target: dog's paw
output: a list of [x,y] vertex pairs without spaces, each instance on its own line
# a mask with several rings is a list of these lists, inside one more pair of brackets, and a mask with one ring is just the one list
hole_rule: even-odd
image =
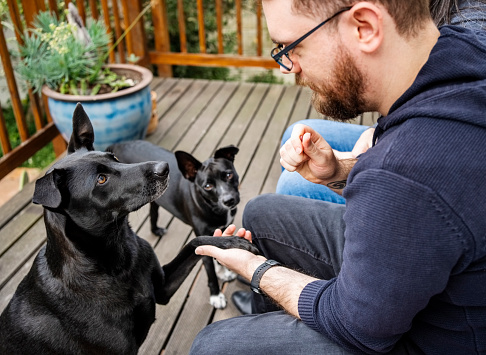
[[236,245],[232,246],[232,248],[238,248],[249,251],[250,252],[257,255],[261,254],[258,248],[253,244],[249,242],[243,238],[237,237],[236,241]]
[[210,298],[209,302],[214,308],[218,309],[222,309],[226,308],[227,302],[225,295],[222,293],[217,294],[219,295],[211,295]]
[[201,245],[212,245],[222,249],[227,249],[236,248],[245,250],[258,255],[260,252],[256,246],[245,239],[240,237],[231,236],[225,237],[203,236],[199,236],[193,239],[188,243],[195,248]]
[[214,261],[215,265],[215,269],[218,279],[224,282],[234,281],[232,280],[236,279],[237,275],[236,273],[223,266],[220,264],[215,260]]
[[156,229],[152,229],[152,233],[159,237],[161,237],[166,234],[167,230],[168,229],[162,228],[157,227]]

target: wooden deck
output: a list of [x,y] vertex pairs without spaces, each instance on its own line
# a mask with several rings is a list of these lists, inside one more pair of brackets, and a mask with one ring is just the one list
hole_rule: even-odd
[[[278,150],[282,133],[289,124],[303,118],[317,118],[318,114],[310,107],[310,92],[297,86],[180,79],[167,79],[155,78],[151,88],[157,92],[158,129],[146,139],[169,150],[183,150],[191,153],[200,160],[204,160],[212,154],[216,148],[231,144],[238,146],[240,150],[235,159],[235,165],[240,177],[241,202],[238,209],[235,224],[241,227],[241,217],[245,204],[252,198],[263,193],[274,192],[280,170]],[[230,300],[232,292],[245,287],[237,281],[224,284],[223,289],[228,301],[228,307],[223,310],[215,310],[208,304],[209,294],[206,274],[199,263],[167,306],[157,306],[157,319],[139,353],[144,354],[187,354],[195,336],[206,325],[215,321],[239,315]],[[31,203],[34,186],[31,182],[21,192],[0,208],[0,312],[6,306],[18,284],[28,271],[36,254],[45,242],[45,232],[42,214],[42,207]],[[171,260],[193,234],[191,228],[161,209],[158,224],[167,226],[168,232],[161,240],[149,232],[148,205],[130,215],[130,223],[139,236],[149,241],[153,246],[162,265]],[[355,121],[361,124],[372,124],[375,117],[371,114],[366,114]]]

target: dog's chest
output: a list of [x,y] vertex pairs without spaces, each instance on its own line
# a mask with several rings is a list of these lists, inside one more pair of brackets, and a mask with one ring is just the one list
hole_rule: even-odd
[[200,218],[193,219],[193,222],[192,222],[194,230],[198,236],[203,235],[213,235],[215,230],[219,229],[223,230],[234,221],[234,219],[237,209],[229,210],[225,214],[216,216],[217,215],[209,215],[205,218],[200,219]]

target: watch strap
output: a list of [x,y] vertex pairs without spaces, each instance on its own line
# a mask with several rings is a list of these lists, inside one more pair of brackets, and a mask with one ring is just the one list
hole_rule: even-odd
[[259,287],[261,279],[265,272],[269,269],[274,266],[281,265],[279,262],[269,259],[271,260],[267,260],[258,267],[257,268],[254,273],[252,277],[250,287],[252,291],[258,294],[262,294],[263,292]]

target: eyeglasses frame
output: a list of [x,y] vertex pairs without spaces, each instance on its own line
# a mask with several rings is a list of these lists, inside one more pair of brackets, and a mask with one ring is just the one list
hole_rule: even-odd
[[[278,47],[273,48],[271,52],[271,57],[282,67],[286,70],[290,72],[293,67],[293,63],[289,56],[289,52],[292,50],[305,39],[328,22],[342,13],[351,10],[352,6],[343,8],[330,17],[322,22],[318,25],[302,36],[298,39],[287,46],[276,54],[273,54]],[[282,58],[285,55],[292,65],[290,69],[282,63]]]

